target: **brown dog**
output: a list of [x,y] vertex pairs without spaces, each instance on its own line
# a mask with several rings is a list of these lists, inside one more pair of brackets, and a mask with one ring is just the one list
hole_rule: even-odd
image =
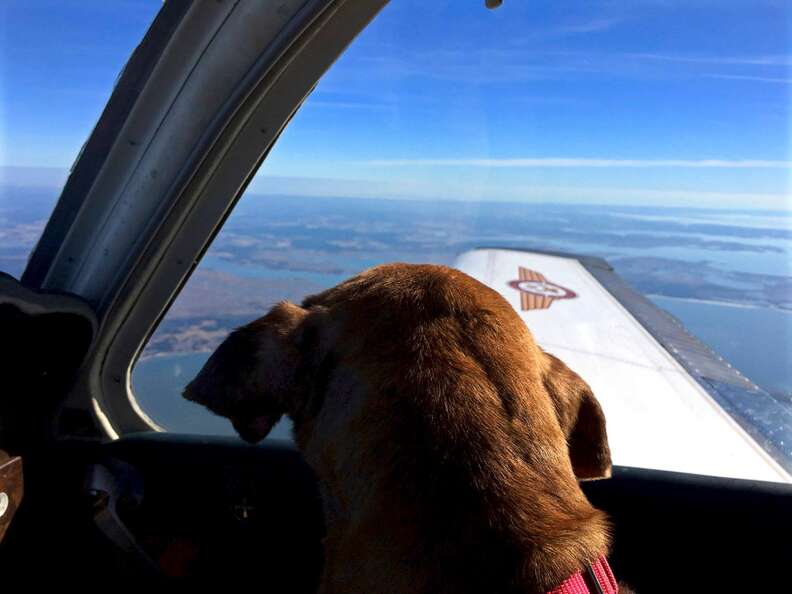
[[608,521],[603,513],[589,505],[576,480],[609,476],[611,466],[603,413],[586,383],[559,360],[541,350],[516,312],[498,293],[460,272],[443,266],[394,264],[375,267],[329,290],[306,299],[300,307],[283,301],[265,316],[231,333],[185,390],[185,397],[231,419],[242,438],[254,442],[264,438],[283,413],[293,420],[296,443],[322,482],[326,516],[326,559],[321,594],[528,593],[549,591],[609,551]]

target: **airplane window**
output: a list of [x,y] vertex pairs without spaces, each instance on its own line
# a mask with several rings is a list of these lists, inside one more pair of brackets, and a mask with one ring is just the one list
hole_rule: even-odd
[[[230,330],[260,315],[281,298],[297,301],[373,265],[391,261],[443,263],[481,272],[479,248],[517,249],[513,273],[496,287],[514,303],[543,347],[561,357],[591,383],[608,416],[611,447],[617,464],[772,480],[790,480],[792,432],[792,150],[790,146],[790,7],[769,0],[712,7],[688,2],[544,3],[504,2],[502,8],[488,12],[481,2],[399,0],[390,4],[329,71],[290,124],[134,365],[130,382],[139,405],[161,426],[172,432],[234,434],[229,423],[180,398],[180,391]],[[18,276],[56,198],[58,187],[107,99],[118,72],[161,4],[143,0],[116,7],[99,1],[2,4],[0,269]],[[664,343],[653,313],[639,323],[634,302],[616,299],[593,268],[567,275],[569,266],[535,255],[545,251],[605,258],[618,276],[700,341]],[[289,438],[288,423],[281,423],[270,437]],[[729,365],[748,381],[725,379]],[[719,439],[735,448],[718,454]]]
[[159,0],[125,2],[123,8],[102,0],[38,0],[34,2],[8,0],[0,3],[0,270],[19,278],[57,200],[70,166],[74,162],[109,98],[115,81],[134,48],[143,36],[161,6]]
[[[792,214],[790,208],[789,68],[792,60],[785,28],[790,10],[774,3],[734,3],[717,12],[691,3],[546,4],[507,2],[498,11],[486,12],[479,2],[395,2],[385,10],[326,75],[290,125],[143,352],[131,378],[136,397],[146,411],[168,430],[232,434],[230,424],[179,398],[180,391],[230,329],[263,314],[278,299],[297,301],[374,264],[393,261],[453,264],[470,249],[496,246],[604,257],[632,288],[675,317],[686,329],[757,386],[782,415],[773,422],[788,434],[792,403]],[[625,341],[612,357],[623,358],[621,372],[601,361],[593,367],[580,360],[606,409],[615,463],[773,480],[784,475],[745,470],[751,463],[706,453],[718,430],[697,419],[697,407],[717,408],[731,432],[742,440],[762,439],[733,420],[735,409],[699,387],[696,396],[673,394],[682,387],[669,380],[652,400],[626,399],[614,404],[606,392],[624,376],[636,395],[654,382],[629,355],[650,347],[629,342],[629,329],[616,320],[604,322],[588,346],[592,356],[606,352],[604,345]],[[588,285],[562,287],[551,268],[521,279],[524,291],[544,295],[524,317],[542,343],[546,324],[594,328],[589,319],[571,319],[572,296],[587,300]],[[656,426],[668,421],[676,426],[637,432],[628,426],[645,405]],[[678,454],[664,456],[671,434],[688,431],[691,439]],[[548,337],[543,346],[574,365],[576,353]],[[758,406],[750,391],[734,396],[737,408]],[[757,458],[778,470],[785,452],[777,452]],[[676,398],[689,423],[679,421],[669,404]],[[272,436],[288,438],[288,424],[282,423]]]

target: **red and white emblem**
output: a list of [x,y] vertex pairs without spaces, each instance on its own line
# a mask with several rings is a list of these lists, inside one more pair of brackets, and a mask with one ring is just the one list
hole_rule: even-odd
[[576,298],[577,294],[573,291],[549,281],[541,273],[519,266],[519,279],[507,283],[513,288],[520,291],[521,307],[523,311],[538,309],[548,309],[555,300]]

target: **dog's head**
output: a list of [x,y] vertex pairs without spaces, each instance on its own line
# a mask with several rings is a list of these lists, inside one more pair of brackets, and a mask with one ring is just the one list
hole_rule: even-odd
[[[306,406],[313,392],[322,388],[320,375],[330,373],[321,362],[333,359],[323,356],[320,350],[331,352],[337,348],[332,339],[338,332],[329,328],[341,324],[367,354],[381,362],[384,374],[388,360],[399,356],[392,342],[399,325],[408,326],[416,314],[405,297],[414,294],[399,283],[415,274],[409,267],[395,265],[370,270],[334,288],[305,300],[302,307],[286,302],[279,303],[267,315],[231,333],[210,358],[197,376],[185,389],[184,396],[231,420],[240,437],[252,443],[263,439],[284,413],[309,422],[320,406]],[[527,413],[535,425],[542,419],[556,418],[567,443],[572,468],[577,478],[583,480],[610,476],[611,462],[603,413],[589,386],[560,360],[539,350],[528,333],[527,353],[536,360],[541,384],[529,383],[534,394],[530,401],[535,408]],[[485,299],[495,300],[509,318],[505,321],[512,337],[526,330],[519,317],[497,293],[464,275],[469,289]],[[499,345],[481,344],[481,352],[494,352]],[[372,352],[385,347],[395,349],[386,356]],[[359,300],[358,309],[347,311],[350,301]],[[438,285],[431,291],[434,299],[442,292]],[[378,324],[396,324],[386,332]],[[316,394],[317,403],[323,403],[325,394]]]
[[203,405],[215,413],[227,417],[241,437],[249,442],[254,443],[264,438],[285,413],[290,412],[301,388],[297,373],[301,361],[299,341],[301,325],[308,312],[289,302],[280,302],[267,315],[232,332],[210,357],[197,376],[186,387],[182,395],[187,399]]
[[559,359],[545,352],[546,366],[543,377],[544,385],[552,400],[558,419],[567,441],[572,466],[577,478],[583,480],[606,478],[611,475],[611,456],[606,432],[605,417],[600,405],[588,384]]
[[[546,591],[608,548],[607,519],[590,505],[576,481],[609,476],[611,465],[603,412],[587,384],[558,359],[542,351],[512,306],[500,294],[461,272],[442,267],[397,264],[371,269],[325,292],[304,299],[301,307],[283,302],[265,316],[231,333],[185,390],[185,396],[232,420],[241,437],[252,442],[263,439],[284,413],[294,421],[295,441],[323,484],[327,518],[347,517],[362,510],[390,510],[380,518],[394,545],[414,552],[416,539],[455,534],[479,550],[478,532],[509,530],[509,543],[534,543],[529,562],[520,571]],[[329,539],[327,558],[340,554]],[[498,562],[489,569],[498,576],[503,566]],[[361,559],[369,543],[361,539]]]

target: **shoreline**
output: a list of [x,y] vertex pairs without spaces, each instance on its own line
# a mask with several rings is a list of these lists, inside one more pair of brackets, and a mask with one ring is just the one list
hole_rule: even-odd
[[792,314],[792,309],[774,304],[763,305],[752,303],[744,303],[687,297],[681,297],[662,295],[652,293],[643,295],[650,300],[659,299],[663,299],[693,303],[708,305],[728,307],[742,309],[766,309],[788,314]]

